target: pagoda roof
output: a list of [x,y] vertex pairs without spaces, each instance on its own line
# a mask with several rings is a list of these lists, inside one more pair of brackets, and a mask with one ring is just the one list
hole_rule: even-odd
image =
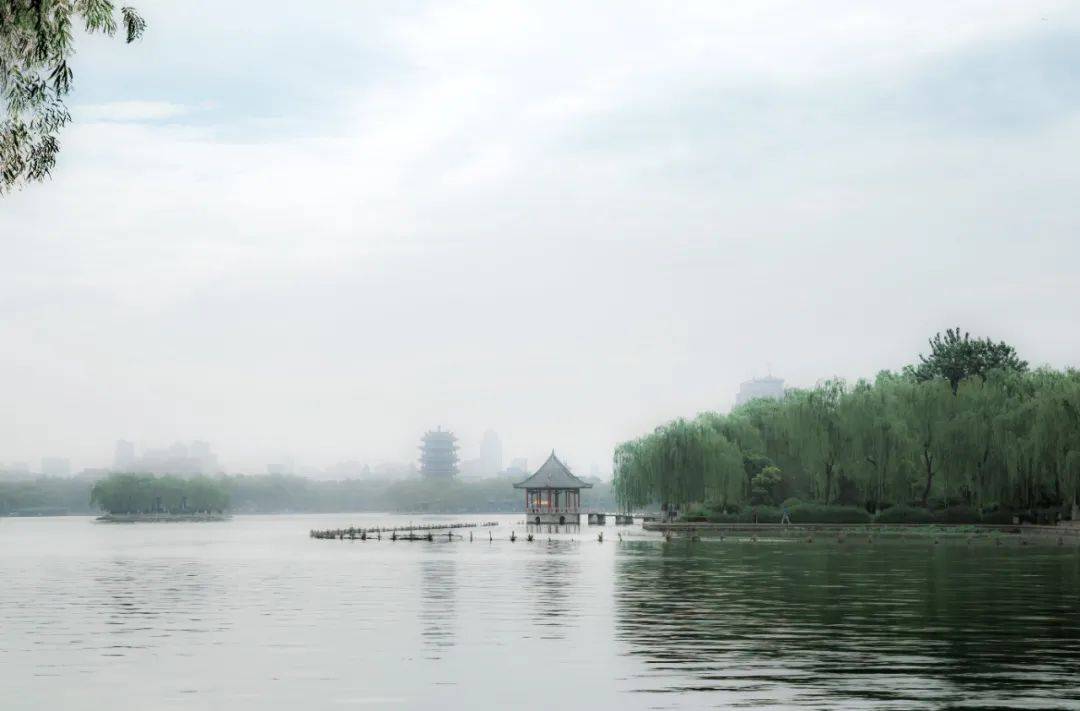
[[592,488],[592,484],[586,482],[573,475],[569,470],[556,456],[553,450],[551,455],[535,473],[523,481],[513,484],[514,488],[523,489],[569,489]]

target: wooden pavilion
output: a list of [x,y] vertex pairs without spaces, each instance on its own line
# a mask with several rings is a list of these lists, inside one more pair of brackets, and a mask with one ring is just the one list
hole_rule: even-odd
[[592,488],[592,484],[585,482],[573,475],[553,452],[535,473],[523,481],[513,484],[514,488],[526,490],[525,511],[528,522],[532,524],[580,524],[580,489]]

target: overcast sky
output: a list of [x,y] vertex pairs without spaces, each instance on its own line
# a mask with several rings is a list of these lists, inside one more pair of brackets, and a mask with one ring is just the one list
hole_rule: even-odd
[[610,2],[230,2],[138,0],[151,27],[140,44],[79,37],[72,114],[54,179],[0,200],[0,462],[69,455],[76,467],[107,465],[118,437],[156,446],[194,438],[210,440],[230,470],[257,471],[283,453],[311,465],[415,458],[418,435],[436,425],[452,428],[471,457],[485,428],[502,434],[507,456],[528,456],[533,466],[553,447],[583,474],[595,462],[607,473],[614,445],[673,417],[730,407],[740,381],[771,371],[797,387],[834,374],[852,379],[909,363],[933,333],[953,325],[1014,343],[1033,364],[1080,365],[1080,5],[1075,2]]

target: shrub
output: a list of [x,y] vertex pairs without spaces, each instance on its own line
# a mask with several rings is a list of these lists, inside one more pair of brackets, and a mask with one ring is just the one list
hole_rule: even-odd
[[711,512],[708,508],[700,504],[691,504],[687,509],[682,519],[688,522],[703,522],[707,520]]
[[904,505],[898,505],[889,508],[879,513],[874,519],[876,523],[891,524],[901,524],[930,523],[934,522],[935,518],[931,512],[923,508]]
[[978,512],[967,506],[961,504],[956,506],[952,506],[938,513],[939,520],[945,523],[954,524],[968,524],[981,522],[982,518]]
[[744,510],[741,514],[745,522],[754,522],[755,512],[756,514],[758,523],[779,523],[781,518],[781,513],[780,509],[774,506],[757,506]]
[[794,497],[789,497],[783,501],[782,506],[789,508],[789,509],[798,506],[802,503],[798,498]]
[[1013,523],[1013,519],[1014,513],[1007,509],[1000,509],[984,513],[981,518],[982,523],[1000,525],[1008,525]]
[[708,521],[715,523],[753,523],[756,514],[758,523],[779,523],[781,515],[780,511],[777,507],[769,506],[751,506],[735,511],[714,510],[708,516]]
[[864,509],[853,506],[821,505],[811,504],[800,504],[790,507],[791,523],[822,523],[855,524],[867,523],[871,522],[871,516]]

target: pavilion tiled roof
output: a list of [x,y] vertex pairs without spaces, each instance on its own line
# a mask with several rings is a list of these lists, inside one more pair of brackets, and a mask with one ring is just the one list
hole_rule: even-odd
[[555,455],[554,450],[546,461],[533,475],[521,482],[513,484],[514,488],[525,489],[567,489],[592,488],[592,484],[586,482],[573,475],[569,470]]

